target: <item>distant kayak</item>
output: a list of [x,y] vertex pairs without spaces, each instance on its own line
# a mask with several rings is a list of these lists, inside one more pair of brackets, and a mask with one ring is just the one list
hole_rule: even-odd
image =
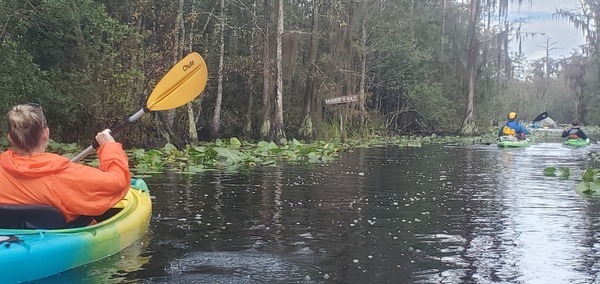
[[568,139],[562,143],[568,146],[578,147],[582,147],[586,146],[590,144],[590,139],[589,138],[585,139]]
[[523,140],[517,140],[516,138],[509,136],[501,136],[498,143],[497,144],[498,147],[515,148],[522,147],[526,147],[530,146],[532,140],[528,138]]

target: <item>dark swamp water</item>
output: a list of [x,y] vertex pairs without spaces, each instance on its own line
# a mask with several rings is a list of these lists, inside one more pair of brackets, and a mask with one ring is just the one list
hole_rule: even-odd
[[[154,197],[150,232],[139,242],[117,255],[45,280],[39,283],[600,283],[600,245],[599,241],[600,201],[583,198],[572,189],[587,165],[586,154],[600,148],[570,149],[558,143],[534,143],[531,147],[520,149],[500,149],[495,146],[425,146],[421,148],[404,148],[390,147],[358,150],[341,154],[337,161],[323,165],[280,165],[269,167],[258,167],[233,173],[213,172],[197,175],[166,174],[145,178]],[[572,174],[569,180],[543,176],[543,169],[550,166],[571,168]]]

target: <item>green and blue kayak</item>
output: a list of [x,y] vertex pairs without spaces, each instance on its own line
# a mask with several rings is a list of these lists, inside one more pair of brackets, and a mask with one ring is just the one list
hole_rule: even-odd
[[568,146],[579,147],[584,147],[589,145],[590,143],[590,139],[589,138],[585,139],[568,139],[562,143]]
[[2,283],[18,283],[32,281],[44,278],[108,257],[121,251],[146,234],[151,215],[151,200],[147,186],[142,179],[133,179],[131,187],[125,197],[103,215],[95,218],[100,221],[96,224],[84,227],[64,229],[0,229],[0,277]]
[[513,148],[526,147],[530,146],[531,142],[532,141],[528,138],[523,140],[516,140],[514,137],[512,138],[501,136],[497,145],[499,147]]

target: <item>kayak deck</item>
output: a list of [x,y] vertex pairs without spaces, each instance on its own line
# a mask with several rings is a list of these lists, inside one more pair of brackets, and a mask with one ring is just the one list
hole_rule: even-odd
[[98,224],[84,227],[64,229],[0,229],[0,278],[7,283],[15,283],[31,281],[51,276],[91,262],[99,260],[119,252],[144,235],[148,228],[151,212],[151,201],[148,189],[143,180],[132,180],[132,186],[124,198],[108,210],[106,214],[97,218]]
[[563,142],[564,145],[576,147],[582,147],[590,145],[590,139],[588,138],[586,139],[568,139]]
[[532,140],[528,138],[523,140],[517,140],[516,138],[512,137],[505,136],[501,136],[497,145],[499,147],[513,148],[526,147],[530,146]]

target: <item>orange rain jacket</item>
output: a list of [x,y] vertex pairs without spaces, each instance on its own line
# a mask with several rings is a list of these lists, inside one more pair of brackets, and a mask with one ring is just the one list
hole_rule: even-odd
[[0,204],[23,204],[52,205],[62,212],[67,222],[71,222],[81,215],[90,216],[97,216],[102,214],[123,198],[128,191],[130,183],[130,176],[128,159],[120,143],[116,142],[105,142],[97,151],[100,163],[98,168],[72,162],[68,159],[59,155],[50,153],[35,154],[29,157],[17,155],[14,151],[8,150],[0,154]]

